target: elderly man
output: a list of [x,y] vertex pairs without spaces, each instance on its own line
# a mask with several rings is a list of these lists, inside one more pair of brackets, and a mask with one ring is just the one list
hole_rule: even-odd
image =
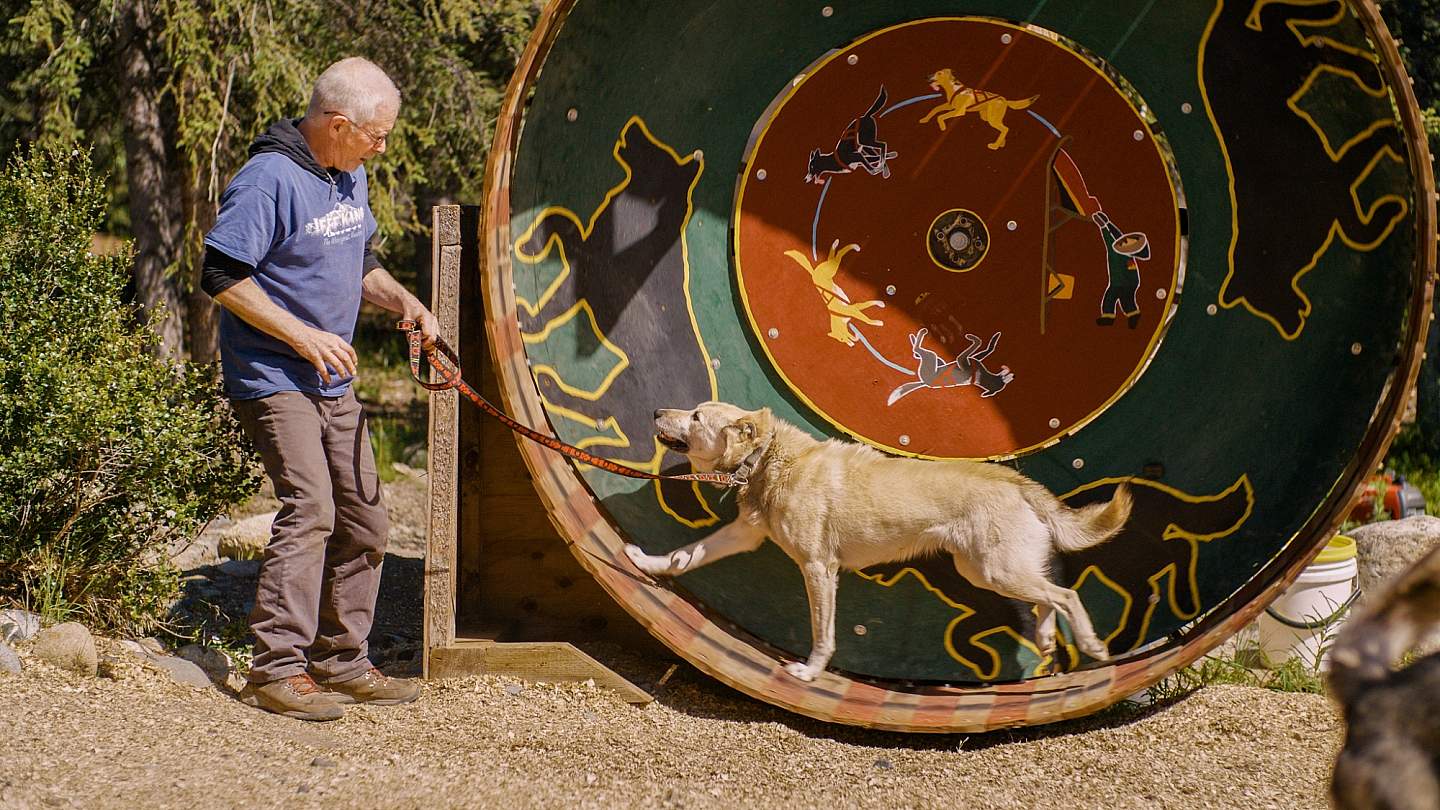
[[281,504],[261,567],[251,626],[256,638],[252,668],[241,700],[266,710],[306,720],[337,720],[347,703],[400,704],[417,698],[418,685],[381,674],[368,659],[367,637],[372,625],[388,527],[364,414],[351,388],[358,358],[350,344],[362,299],[418,322],[429,340],[437,331],[434,316],[379,265],[369,246],[376,225],[369,207],[365,161],[382,154],[399,110],[400,94],[383,71],[368,60],[350,57],[331,66],[317,78],[305,117],[279,121],[249,147],[250,158],[225,190],[215,225],[207,235],[202,286],[222,306],[220,336],[224,384],[240,422],[257,447]]

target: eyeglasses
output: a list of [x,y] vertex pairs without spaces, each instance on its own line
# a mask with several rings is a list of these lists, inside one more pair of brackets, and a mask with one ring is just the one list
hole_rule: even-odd
[[364,134],[371,144],[373,148],[379,148],[384,146],[389,134],[388,132],[384,134],[377,136],[364,127],[355,122],[342,112],[338,111],[326,111],[325,115],[337,116],[341,117],[354,128]]

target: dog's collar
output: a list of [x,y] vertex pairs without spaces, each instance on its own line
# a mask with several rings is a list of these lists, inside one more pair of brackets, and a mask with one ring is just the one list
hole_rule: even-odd
[[746,487],[749,482],[749,477],[754,471],[760,460],[768,449],[773,437],[754,450],[739,464],[735,470],[729,473],[731,486]]

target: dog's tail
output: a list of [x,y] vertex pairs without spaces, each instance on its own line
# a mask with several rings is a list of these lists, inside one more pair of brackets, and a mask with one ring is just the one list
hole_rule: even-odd
[[875,116],[883,107],[888,99],[888,94],[886,88],[882,85],[876,99],[871,106],[862,117],[867,118]]
[[1041,520],[1046,523],[1051,533],[1056,549],[1062,552],[1080,551],[1100,544],[1112,537],[1122,529],[1130,514],[1133,501],[1127,486],[1122,482],[1116,488],[1109,502],[1092,504],[1076,509],[1070,509],[1051,495],[1049,504],[1042,506],[1031,501]]
[[1022,110],[1031,106],[1040,96],[1037,94],[1026,99],[1006,102],[1009,109],[1018,110]]

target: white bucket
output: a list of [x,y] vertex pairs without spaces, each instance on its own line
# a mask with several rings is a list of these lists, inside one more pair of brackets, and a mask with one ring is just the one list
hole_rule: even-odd
[[1338,534],[1302,572],[1297,579],[1257,620],[1261,658],[1269,667],[1276,667],[1295,657],[1314,669],[1328,669],[1329,650],[1358,592],[1356,585],[1358,575],[1355,540]]

